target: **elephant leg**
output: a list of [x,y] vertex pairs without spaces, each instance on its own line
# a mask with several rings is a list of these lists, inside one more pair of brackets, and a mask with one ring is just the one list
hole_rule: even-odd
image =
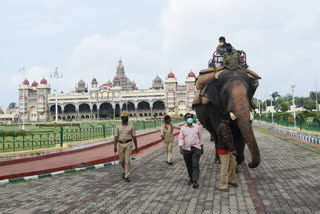
[[221,164],[221,162],[220,157],[217,152],[217,146],[218,138],[215,134],[210,136],[213,137],[215,144],[215,163],[217,164]]

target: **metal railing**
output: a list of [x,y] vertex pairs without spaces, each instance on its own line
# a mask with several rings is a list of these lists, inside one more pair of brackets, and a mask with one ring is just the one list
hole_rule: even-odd
[[[4,136],[0,137],[1,141],[0,148],[0,153],[7,152],[13,152],[27,150],[32,150],[45,148],[58,147],[63,147],[63,144],[66,143],[96,139],[110,137],[114,136],[116,125],[121,122],[107,123],[88,123],[83,125],[77,126],[66,126],[54,128],[44,128],[33,131],[22,133],[15,133],[11,136]],[[141,130],[154,129],[159,128],[163,124],[163,120],[159,119],[145,121],[147,120],[133,120],[129,122],[134,125],[137,130]],[[177,119],[171,119],[172,123],[180,123],[184,121],[184,118]]]
[[[298,128],[301,130],[311,131],[316,132],[320,132],[320,125],[319,123],[307,121],[301,118],[297,118],[296,121],[296,128]],[[290,117],[288,118],[274,118],[274,124],[276,124],[280,126],[289,127],[294,127],[294,122],[292,118]],[[267,123],[272,123],[272,118],[268,117],[269,118],[256,116],[255,117],[254,119],[258,121],[263,121]]]

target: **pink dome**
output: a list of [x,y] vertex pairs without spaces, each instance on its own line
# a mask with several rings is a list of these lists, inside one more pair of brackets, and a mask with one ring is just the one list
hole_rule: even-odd
[[45,84],[46,86],[47,82],[47,81],[44,77],[40,82],[40,84]]
[[37,87],[38,85],[38,84],[35,80],[32,84],[33,87]]
[[103,85],[99,86],[99,88],[106,87],[112,88],[113,87],[109,84],[105,83],[106,84],[101,84]]
[[92,79],[92,82],[96,82],[97,81],[95,77]]
[[168,78],[175,78],[175,76],[171,71],[168,75]]
[[115,79],[113,80],[119,80],[119,77],[117,76],[113,78]]
[[29,85],[29,82],[26,78],[23,82],[23,85]]
[[188,73],[188,77],[196,77],[194,73],[192,71]]

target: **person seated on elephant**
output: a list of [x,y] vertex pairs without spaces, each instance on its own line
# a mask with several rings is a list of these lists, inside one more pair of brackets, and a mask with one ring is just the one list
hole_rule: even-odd
[[241,64],[242,62],[240,58],[240,54],[235,50],[233,49],[231,44],[229,43],[227,43],[226,46],[227,54],[226,52],[223,56],[223,64],[224,68],[231,70],[233,70],[242,69]]
[[[219,39],[219,44],[216,48],[216,52],[214,56],[213,57],[213,62],[216,68],[217,67],[222,66],[223,62],[223,56],[226,52],[227,54],[226,45],[226,41],[225,37],[221,36]],[[212,65],[211,67],[213,67]]]
[[221,163],[220,182],[220,190],[223,191],[229,191],[228,186],[228,184],[232,186],[237,187],[238,185],[236,182],[235,170],[237,165],[235,155],[236,157],[236,151],[233,144],[233,137],[231,129],[229,125],[230,116],[229,112],[223,112],[221,121],[217,130],[218,141],[216,146],[217,150],[217,154],[219,155]]
[[222,57],[226,52],[226,41],[225,37],[221,36],[219,39],[219,44],[216,48],[216,51],[218,55],[219,53]]

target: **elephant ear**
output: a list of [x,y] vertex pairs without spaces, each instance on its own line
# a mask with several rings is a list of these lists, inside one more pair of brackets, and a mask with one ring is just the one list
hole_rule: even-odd
[[217,80],[213,80],[209,82],[205,90],[205,93],[209,99],[212,105],[216,107],[220,107],[221,105],[220,96],[218,88],[218,84]]

